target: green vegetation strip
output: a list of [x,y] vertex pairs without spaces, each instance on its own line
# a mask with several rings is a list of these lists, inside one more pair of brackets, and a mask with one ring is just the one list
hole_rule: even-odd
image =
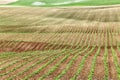
[[[55,80],[59,80],[62,76],[63,78],[64,73],[65,75],[66,73],[70,67],[71,67],[73,63],[80,54],[82,54],[90,48],[90,45],[88,45],[85,49],[78,54],[74,56],[70,62],[69,62],[67,66],[61,73],[62,74],[59,74],[55,79]],[[89,37],[88,36],[90,35],[87,35],[86,41],[85,41],[83,45],[86,46],[87,44],[86,43]],[[92,49],[95,47],[93,47],[90,51],[90,52],[87,53],[90,53]],[[92,38],[93,35],[91,35]],[[90,39],[91,42],[91,37]]]
[[116,53],[113,47],[111,47],[112,53],[114,60],[114,62],[118,76],[118,79],[120,80],[120,67]]
[[75,55],[70,61],[66,67],[61,73],[61,74],[58,75],[55,79],[55,80],[59,80],[65,73],[66,75],[66,73],[70,67],[71,67],[73,63],[76,59],[78,57],[80,57],[78,56],[84,53],[84,52],[88,50],[89,46],[87,48],[80,52],[75,52],[77,53],[79,53]]
[[[10,5],[14,5],[29,6],[39,6],[48,7],[63,6],[84,6],[99,5],[109,5],[116,4],[120,4],[120,1],[118,0],[26,0],[28,1],[24,0],[19,0],[19,1],[12,3],[8,4]],[[34,4],[36,5],[33,5]]]
[[103,56],[104,60],[104,64],[105,72],[104,80],[108,80],[109,76],[109,72],[108,65],[108,50],[106,46],[105,49],[104,58]]
[[79,67],[76,73],[75,74],[70,80],[76,80],[84,66],[86,58],[94,51],[95,47],[91,47],[93,48],[82,58],[80,65],[79,63]]
[[92,77],[93,77],[95,68],[97,57],[99,55],[101,47],[99,47],[93,59],[93,60],[90,72],[88,76],[88,80],[93,80]]
[[[38,54],[32,53],[33,55],[30,56],[24,56],[20,59],[14,61],[15,61],[2,68],[0,68],[0,72],[1,70],[5,70],[7,68],[23,60],[26,60],[35,56],[37,56]],[[21,53],[22,54],[22,53]],[[34,55],[35,54],[35,55]]]
[[[104,73],[105,71],[104,80],[108,80],[109,78],[109,74],[108,61],[108,47],[107,49],[108,43],[108,36],[107,38],[108,34],[107,32],[105,36],[107,37],[106,40],[105,44],[106,42],[105,47],[105,51],[103,59],[104,59],[104,68],[105,70]],[[102,36],[104,36],[103,34]]]
[[[47,56],[42,58],[42,59],[33,64],[24,70],[19,73],[12,76],[7,79],[10,80],[11,80],[17,76],[21,75],[26,72],[28,71],[38,64],[39,64],[44,61],[51,58],[60,53],[61,52],[55,52],[54,50],[54,53],[49,51],[48,54],[46,53]],[[62,50],[61,53],[65,51],[66,50]],[[50,54],[49,56],[47,55]]]
[[66,53],[64,52],[62,53],[57,53],[59,54],[53,57],[53,58],[43,65],[37,70],[32,73],[24,78],[23,80],[27,80],[33,76],[37,74],[43,69],[55,60],[64,54]]
[[[43,68],[47,66],[47,62],[46,65],[42,68],[41,68],[32,74],[25,78],[23,79],[28,79],[36,74],[38,74]],[[84,48],[82,47],[77,51],[73,52],[72,54],[76,53],[82,50]],[[85,50],[81,51],[83,52],[89,49],[89,45]],[[66,53],[61,53],[64,54],[69,52],[64,52]],[[43,76],[43,78],[45,77],[47,76]],[[51,62],[49,63],[48,61],[49,65]],[[51,70],[50,74],[52,72]],[[83,40],[82,39],[82,41],[83,41]],[[85,42],[86,42],[86,41],[85,40]],[[71,53],[71,50],[70,51]],[[69,69],[69,68],[68,67],[68,69]]]
[[71,54],[66,54],[68,55],[64,55],[66,56],[60,60],[56,65],[49,70],[47,74],[44,75],[40,78],[37,80],[42,80],[49,75],[58,68],[60,64],[64,62],[70,55]]
[[[80,66],[77,71],[76,74],[69,80],[76,80],[82,69],[84,65],[86,58],[91,54],[95,47],[94,45],[91,50],[85,55],[81,61],[82,62],[78,65]],[[90,39],[90,41],[92,41],[92,37],[94,32],[93,30],[92,35]],[[90,47],[90,43],[89,41],[89,45]],[[94,40],[95,42],[95,37]]]
[[[3,76],[9,74],[9,73],[14,71],[28,63],[33,61],[34,60],[38,59],[42,59],[42,57],[47,56],[45,55],[50,56],[48,54],[50,53],[41,53],[43,54],[38,54],[34,56],[31,57],[33,58],[30,58],[21,64],[16,67],[15,67],[7,72],[5,73],[0,74],[0,76]],[[30,59],[30,60],[29,61],[29,59]]]

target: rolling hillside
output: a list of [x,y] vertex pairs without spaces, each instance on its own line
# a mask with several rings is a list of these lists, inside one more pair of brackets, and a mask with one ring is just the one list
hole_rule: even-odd
[[[19,6],[17,5],[22,6],[95,6],[100,5],[98,6],[103,5],[109,5],[120,4],[120,0],[13,0],[13,2],[7,4],[11,5],[15,5]],[[10,0],[5,0],[8,1]],[[2,1],[4,0],[0,0]]]
[[120,66],[119,68],[120,60],[120,7],[98,7],[86,8],[80,7],[72,8],[74,7],[69,8],[64,7],[60,8],[55,8],[28,7],[1,7],[0,10],[0,67],[0,79],[3,80],[97,80],[120,80]]
[[0,80],[120,80],[120,6],[118,5],[120,2],[119,0],[17,0],[0,0],[1,7],[0,8]]

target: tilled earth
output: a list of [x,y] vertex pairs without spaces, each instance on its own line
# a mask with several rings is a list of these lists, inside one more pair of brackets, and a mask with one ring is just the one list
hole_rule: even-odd
[[120,73],[119,75],[120,69],[119,65],[120,63],[120,6],[116,7],[104,7],[86,8],[76,7],[68,8],[64,7],[60,8],[43,8],[15,7],[8,8],[4,7],[0,8],[0,46],[0,80],[105,80],[120,80]]

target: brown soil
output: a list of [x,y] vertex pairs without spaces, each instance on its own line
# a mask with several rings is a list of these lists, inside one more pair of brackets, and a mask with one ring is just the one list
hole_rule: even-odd
[[[20,61],[12,65],[5,69],[1,70],[0,69],[0,74],[6,73],[8,71],[14,68],[14,67],[19,65],[24,62],[29,62],[27,61],[33,57],[34,56],[23,59],[17,59]],[[8,66],[10,63],[10,61],[8,64],[4,65],[4,66],[2,64],[1,69],[2,67],[3,66],[3,67]],[[14,61],[12,62],[11,60],[11,63],[12,63],[16,62]]]
[[[26,64],[12,72],[2,77],[1,79],[5,79],[8,78],[13,75],[17,73],[19,73],[19,71],[22,71],[36,62],[42,59],[41,57],[36,56],[36,59],[34,55],[34,61],[33,59],[30,63],[28,60]],[[20,64],[9,67],[6,71],[8,71],[18,66],[24,62],[25,62],[27,61],[24,61],[20,63]],[[21,77],[18,78],[17,76],[16,79],[19,79]]]
[[[48,65],[37,74],[33,75],[30,79],[33,80],[37,79],[41,76],[45,74],[56,64],[67,54],[71,53],[66,51],[69,50],[74,50],[70,52],[76,51],[85,45],[84,48],[90,44],[90,48],[88,51],[95,45],[97,46],[93,52],[86,59],[83,68],[77,78],[77,80],[87,80],[95,54],[99,46],[101,45],[101,51],[97,58],[95,66],[95,70],[93,76],[93,80],[103,80],[105,68],[104,67],[103,57],[105,50],[105,46],[107,42],[108,54],[108,60],[107,58],[109,73],[109,79],[116,80],[118,80],[118,77],[114,61],[114,58],[112,54],[111,47],[112,46],[116,52],[118,60],[120,64],[120,51],[118,51],[116,45],[119,44],[120,40],[120,30],[119,32],[120,24],[120,20],[119,16],[120,11],[120,7],[110,7],[104,8],[106,7],[86,8],[48,8],[50,9],[44,8],[35,8],[29,7],[31,8],[25,7],[17,8],[4,8],[4,7],[0,9],[0,14],[1,20],[0,25],[0,55],[4,54],[2,55],[4,56],[0,56],[0,68],[1,68],[2,68],[10,64],[19,59],[22,59],[21,52],[20,57],[12,55],[12,57],[7,56],[4,52],[16,52],[35,51],[40,50],[41,52],[48,51],[57,51],[49,54],[51,54],[51,56],[47,54],[46,56],[41,56],[43,61],[39,59],[35,59],[34,61],[29,62],[28,60],[32,58],[22,60],[21,60],[13,65],[12,65],[7,68],[2,70],[0,69],[0,70],[0,74],[6,73],[20,65],[23,62],[28,62],[28,64],[26,64],[12,72],[8,74],[1,77],[0,76],[0,80],[5,80],[9,77],[21,72],[25,70],[33,64],[39,62],[37,61],[41,61],[42,62],[34,66],[22,74],[16,76],[14,80],[19,80],[29,75],[33,72],[37,70],[43,65],[45,64],[57,55],[63,53],[59,51],[61,51],[66,48],[65,55],[60,56],[53,61],[53,62]],[[78,57],[74,62],[70,68],[65,75],[62,76],[61,80],[68,80],[72,77],[73,77],[77,70],[82,59],[87,52],[87,50],[85,53],[79,56]],[[55,71],[45,78],[45,80],[52,80],[56,77],[65,69],[67,65],[73,57],[75,55],[73,54],[70,56],[62,63],[59,66]],[[76,52],[77,55],[80,52]],[[43,59],[43,58],[47,56],[47,58]],[[11,60],[7,59],[11,57]],[[12,58],[16,58],[13,61]],[[25,34],[21,34],[21,32],[23,33]],[[5,23],[8,22],[8,24]],[[3,57],[6,56],[6,58]],[[45,14],[42,13],[44,12]]]
[[93,80],[97,80],[95,79],[99,80],[103,80],[104,78],[104,70],[105,72],[103,60],[104,56],[103,58],[104,54],[104,49],[101,49],[101,51],[97,58],[96,64],[95,67],[94,75],[93,76]]
[[87,80],[89,72],[90,71],[93,59],[94,56],[98,48],[95,48],[94,52],[92,53],[93,55],[92,56],[88,56],[88,57],[85,62],[84,66],[80,74],[77,79],[78,80]]
[[0,47],[0,52],[20,52],[29,51],[42,50],[51,50],[64,49],[64,48],[69,49],[73,48],[74,49],[77,47],[75,46],[65,45],[53,44],[42,42],[13,42],[16,44],[12,45],[11,46],[12,41],[8,42],[10,41],[4,41],[6,42],[2,42],[0,43],[4,45]]
[[116,48],[113,49],[116,51],[117,59],[120,65],[120,53],[118,49]]
[[[103,60],[104,50],[105,49],[101,48],[101,51],[97,58],[97,60],[94,73],[93,78],[93,80],[98,79],[98,80],[102,80],[104,77],[104,65]],[[87,80],[89,72],[91,68],[92,61],[96,51],[97,51],[98,47],[96,47],[94,51],[91,55],[89,55],[85,62],[84,66],[80,74],[77,79],[77,80],[84,79],[82,80]],[[83,54],[79,56],[78,57],[74,62],[70,68],[67,72],[61,79],[62,80],[69,80],[76,72],[78,68],[82,58],[83,58],[85,54]],[[108,61],[109,75],[109,79],[117,80],[118,76],[117,78],[117,74],[114,62],[113,55],[112,57],[111,49],[108,48],[108,53],[109,53],[108,57]],[[71,55],[71,56],[66,59],[68,60],[66,60],[62,63],[60,65],[56,70],[44,79],[45,80],[52,80],[64,70],[71,59],[72,59],[73,55]],[[66,54],[58,58],[53,62],[46,67],[38,74],[37,74],[30,79],[32,80],[37,79],[41,76],[47,73],[59,60],[63,58]],[[17,79],[21,79],[33,72],[39,68],[47,62],[50,60],[48,59],[46,59],[46,60],[39,64],[35,66],[31,69],[23,74],[16,77],[14,78],[17,80]],[[11,76],[17,73],[19,73],[19,71],[22,71],[32,64],[33,64],[37,61],[39,60],[37,59],[33,61],[28,63],[22,67],[18,69],[13,72],[12,72],[5,76],[1,77],[1,79],[6,79]],[[2,73],[8,72],[10,70],[16,67],[21,64],[21,62],[27,61],[29,59],[25,60],[27,59],[20,61],[20,62],[15,64],[11,66],[5,70],[0,71]],[[117,53],[118,58],[119,56],[119,51],[116,50],[116,47],[115,49]],[[88,49],[85,53],[86,53],[92,48]],[[54,56],[53,54],[52,56]]]
[[86,56],[87,52],[88,52],[92,49],[91,48],[89,49],[77,57],[77,58],[73,63],[72,65],[65,75],[60,79],[63,80],[69,80],[73,75],[74,77],[74,75],[79,67],[79,65],[81,61],[85,54]]
[[[57,55],[53,53],[52,56],[50,56],[51,54],[44,55],[42,56],[43,55],[33,56],[34,60],[31,61],[29,61],[27,63],[19,68],[13,71],[13,72],[11,72],[10,73],[2,77],[1,79],[5,80],[4,79],[6,79],[13,76],[14,74],[20,73],[20,71],[23,71],[26,70],[26,68],[30,67],[33,64],[43,59],[44,57],[51,58],[53,56]],[[27,74],[27,72],[24,74],[24,73],[22,75],[18,75],[18,76],[14,77],[15,80],[22,79],[24,75]],[[11,68],[14,68],[20,65],[21,64],[24,63],[23,62],[18,65],[16,65]],[[47,60],[42,61],[44,64]],[[7,71],[11,70],[10,66]],[[28,70],[28,74],[29,74],[29,70]],[[36,66],[38,66],[39,64],[37,65]],[[33,68],[34,68],[35,66]],[[32,59],[32,58],[31,58]],[[25,61],[24,61],[25,62]],[[22,76],[22,77],[21,77]]]
[[[55,61],[56,63],[53,63],[48,66],[44,69],[38,74],[32,77],[32,79],[36,79],[37,80],[39,78],[40,78],[41,75],[43,75],[48,72],[58,61]],[[70,60],[73,56],[74,55],[72,55],[68,57],[64,62],[59,65],[63,67],[61,69],[63,70],[66,66]],[[53,77],[49,78],[51,79],[55,78]],[[54,72],[53,76],[55,74]],[[43,79],[46,80],[48,79]]]
[[[63,78],[61,78],[62,80],[69,80],[70,77],[74,74],[74,71],[78,68],[79,63],[81,61],[82,57],[86,54],[86,52],[88,52],[91,48],[86,51],[80,55],[78,57],[73,63],[69,70],[67,71],[67,73],[63,76]],[[69,62],[66,63],[66,62],[64,64],[63,63],[51,74],[47,78],[45,78],[45,80],[53,79],[57,76],[62,72],[62,69],[65,69],[68,63],[70,62],[70,59]],[[79,54],[79,52],[77,54]],[[84,50],[85,48],[83,49]],[[63,66],[63,65],[65,65]],[[74,52],[73,53],[74,53]],[[72,69],[72,70],[71,70]],[[71,72],[72,71],[72,72]]]
[[0,4],[7,4],[18,1],[16,0],[0,0]]
[[109,74],[109,79],[118,80],[116,69],[114,62],[114,58],[113,58],[111,49],[109,49],[108,52],[108,62]]
[[[2,53],[3,52],[24,52],[29,51],[44,50],[52,50],[65,49],[63,48],[70,49],[78,49],[82,46],[77,47],[79,46],[64,45],[60,44],[53,44],[42,42],[23,42],[9,41],[3,41],[5,42],[1,42],[0,45],[3,44],[0,48],[0,52]],[[102,48],[106,47],[104,46],[100,47]],[[111,48],[111,46],[108,46],[108,48]],[[114,46],[112,47],[116,48],[118,47]],[[94,46],[89,46],[92,47]]]
[[[31,69],[21,75],[18,76],[21,78],[23,78],[33,72],[37,70],[43,65],[45,64],[55,56],[57,55],[55,54],[51,56],[50,56],[46,59],[40,63],[36,65]],[[55,62],[56,62],[60,60],[63,56],[58,57],[56,60],[52,61]],[[52,63],[51,62],[51,64],[52,64]],[[49,63],[49,65],[50,65],[50,64]]]

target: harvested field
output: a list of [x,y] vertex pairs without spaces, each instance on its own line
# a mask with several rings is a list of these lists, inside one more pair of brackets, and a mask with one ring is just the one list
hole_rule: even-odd
[[65,8],[67,7],[50,8],[20,7],[0,7],[0,80],[105,80],[120,80],[120,66],[119,68],[120,62],[120,24],[120,7],[119,6],[115,7],[97,7],[91,8],[81,7],[77,7]]

